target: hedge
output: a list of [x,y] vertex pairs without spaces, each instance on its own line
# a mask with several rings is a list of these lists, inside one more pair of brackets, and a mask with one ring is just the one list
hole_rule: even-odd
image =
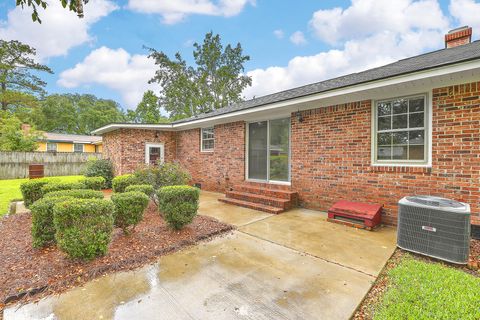
[[64,197],[54,197],[44,198],[40,199],[31,205],[32,223],[31,232],[33,240],[33,247],[38,248],[42,247],[54,242],[55,238],[55,229],[53,221],[53,209],[55,204],[64,201],[73,199],[70,197],[62,196]]
[[149,201],[149,197],[143,193],[136,191],[131,192],[117,193],[112,194],[111,199],[114,204],[115,208],[114,215],[114,222],[115,226],[121,228],[125,234],[130,234],[128,227],[133,226],[133,230],[137,224],[142,220],[144,211],[148,205]]
[[154,166],[149,165],[137,169],[134,173],[135,179],[136,177],[137,184],[149,184],[153,186],[155,190],[165,186],[180,185],[186,185],[191,179],[189,172],[184,169],[180,164],[176,163],[165,163]]
[[28,208],[37,200],[41,198],[42,198],[43,194],[42,191],[42,187],[49,183],[49,181],[45,179],[33,179],[25,182],[20,185],[20,189],[23,197],[25,206]]
[[55,237],[58,247],[72,258],[77,258],[86,260],[90,260],[98,256],[106,254],[110,242],[113,229],[113,216],[114,206],[111,201],[98,199],[73,199],[57,203],[54,207],[54,225],[56,230]]
[[113,177],[112,184],[112,188],[114,192],[125,192],[126,187],[136,184],[137,181],[133,174],[126,174],[125,175],[121,175],[114,178]]
[[86,170],[84,175],[87,177],[103,177],[105,180],[105,187],[110,188],[112,184],[113,174],[113,165],[111,161],[107,159],[92,159],[87,162]]
[[197,213],[199,200],[199,189],[194,187],[184,185],[182,186],[168,186],[160,188],[157,194],[159,202],[159,209],[168,225],[175,229],[180,229],[192,222]]
[[141,192],[150,197],[154,194],[154,189],[152,185],[146,184],[140,184],[136,185],[131,185],[125,188],[125,192],[129,192],[136,191]]
[[97,176],[99,177],[87,177],[80,180],[80,182],[84,184],[85,185],[87,189],[97,190],[101,190],[105,188],[106,182],[105,178],[103,177]]
[[80,182],[49,182],[49,183],[45,185],[41,188],[42,196],[48,193],[55,191],[65,190],[80,189],[84,189],[86,188],[85,184],[84,184]]
[[73,198],[82,199],[93,199],[91,198],[103,199],[104,197],[103,193],[101,191],[86,189],[72,189],[70,190],[62,190],[50,192],[44,195],[44,198],[60,197],[64,196],[68,196]]

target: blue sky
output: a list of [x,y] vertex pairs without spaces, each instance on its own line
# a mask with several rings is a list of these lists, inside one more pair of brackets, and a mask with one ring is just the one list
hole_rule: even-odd
[[147,89],[160,90],[156,86],[147,84],[155,69],[143,46],[152,47],[172,55],[179,50],[187,61],[192,59],[193,42],[201,40],[209,30],[220,34],[224,43],[241,43],[245,53],[252,57],[246,65],[246,71],[253,79],[253,85],[244,92],[245,97],[257,96],[361,70],[443,47],[443,34],[451,28],[468,24],[474,28],[474,39],[480,27],[480,2],[475,0],[356,0],[352,1],[274,0],[125,0],[121,1],[103,0],[90,0],[85,9],[87,15],[82,20],[58,6],[58,0],[51,0],[48,10],[40,13],[43,23],[39,25],[30,21],[30,10],[15,8],[13,1],[0,3],[0,37],[4,39],[18,39],[37,48],[39,59],[53,69],[55,74],[42,76],[48,83],[48,93],[65,92],[92,93],[100,97],[115,99],[125,108],[133,108]]

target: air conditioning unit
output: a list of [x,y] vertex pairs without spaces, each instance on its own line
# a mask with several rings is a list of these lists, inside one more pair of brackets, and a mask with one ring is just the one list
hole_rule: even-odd
[[470,224],[470,205],[453,200],[432,196],[409,196],[402,198],[399,202],[397,240],[397,246],[403,249],[458,264],[466,264],[469,256]]

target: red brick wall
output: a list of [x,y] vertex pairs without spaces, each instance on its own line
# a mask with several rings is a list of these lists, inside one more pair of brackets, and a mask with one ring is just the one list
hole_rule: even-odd
[[202,183],[202,189],[223,192],[230,185],[244,181],[245,173],[245,122],[235,122],[226,124],[217,125],[214,127],[215,141],[215,147],[213,152],[200,152],[200,129],[195,129],[177,132],[177,160],[189,171],[192,176],[192,183]]
[[164,161],[169,162],[176,160],[176,137],[175,132],[135,129],[121,129],[107,133],[103,137],[103,142],[104,148],[103,152],[104,158],[111,159],[114,165],[116,175],[119,175],[133,172],[138,167],[145,164],[145,143],[164,143]]
[[385,205],[383,221],[390,224],[396,224],[397,201],[405,195],[420,194],[429,194],[452,198],[471,204],[473,213],[479,215],[480,187],[480,145],[479,141],[480,129],[480,82],[471,84],[436,89],[433,91],[432,168],[390,167],[371,167],[371,101],[365,101],[304,111],[303,114],[304,122],[300,123],[292,115],[292,188],[299,192],[300,202],[307,207],[325,210],[336,201],[342,199],[380,203]]

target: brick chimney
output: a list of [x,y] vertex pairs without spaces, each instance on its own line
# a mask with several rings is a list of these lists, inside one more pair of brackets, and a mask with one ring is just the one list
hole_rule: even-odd
[[467,26],[463,26],[449,31],[445,36],[445,47],[447,48],[451,48],[463,45],[468,44],[471,42],[472,30],[472,28]]

